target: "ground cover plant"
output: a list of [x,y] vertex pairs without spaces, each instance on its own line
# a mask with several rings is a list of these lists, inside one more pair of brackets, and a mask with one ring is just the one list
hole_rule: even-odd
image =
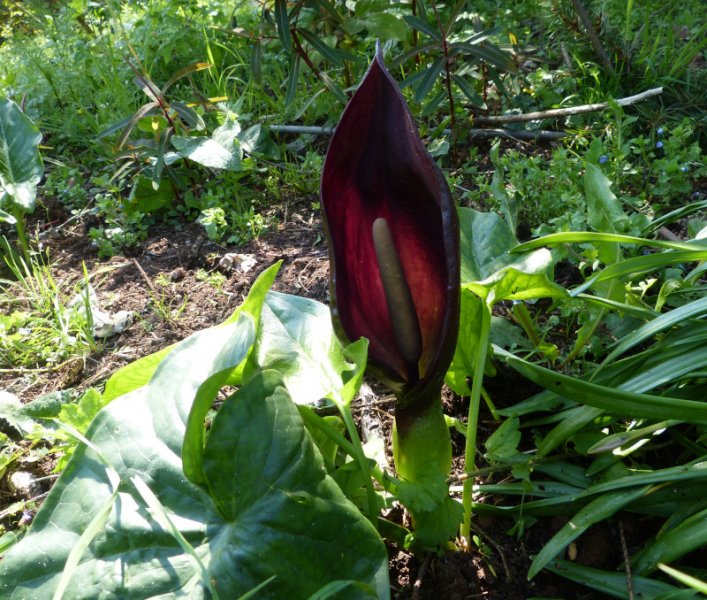
[[[13,4],[0,37],[0,204],[5,264],[0,292],[0,554],[0,598],[173,597],[300,597],[691,598],[706,593],[707,504],[705,271],[707,218],[703,140],[704,26],[690,17],[699,3],[666,8],[654,3],[519,2],[512,12],[497,3],[286,2],[229,4],[157,0],[149,2]],[[617,99],[662,86],[628,103]]]

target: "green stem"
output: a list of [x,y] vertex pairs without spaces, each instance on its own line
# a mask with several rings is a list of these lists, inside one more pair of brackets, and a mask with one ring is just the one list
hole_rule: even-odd
[[[486,302],[482,302],[481,311],[481,323],[478,346],[471,390],[465,450],[465,472],[469,473],[475,470],[475,458],[479,411],[485,364],[490,335],[491,312]],[[471,537],[472,497],[473,478],[468,478],[464,481],[462,497],[462,502],[464,513],[464,518],[461,528],[460,535],[467,543],[467,547],[470,547]]]
[[22,250],[24,259],[29,268],[30,262],[30,251],[25,229],[24,214],[21,210],[17,209],[13,212],[16,219],[16,229],[20,246]]
[[372,483],[372,470],[369,462],[363,450],[361,442],[349,405],[339,406],[340,411],[353,446],[354,458],[364,476],[368,506],[368,519],[372,522],[374,526],[377,524],[378,508],[377,498]]
[[525,332],[531,342],[536,348],[540,345],[541,341],[534,327],[533,326],[532,319],[525,303],[521,301],[513,306],[513,314],[519,324]]
[[330,427],[323,424],[321,419],[306,407],[299,407],[299,414],[307,424],[316,428],[336,443],[355,460],[364,476],[368,505],[368,518],[375,526],[377,521],[378,505],[372,482],[372,476],[382,484],[385,479],[384,475],[377,466],[372,468],[364,452],[349,406],[336,403],[350,437],[351,441],[347,440],[341,435]]

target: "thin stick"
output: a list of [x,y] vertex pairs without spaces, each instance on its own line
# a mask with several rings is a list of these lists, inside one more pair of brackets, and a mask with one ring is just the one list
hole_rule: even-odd
[[420,592],[425,574],[431,562],[432,554],[428,554],[425,558],[418,572],[418,575],[413,585],[413,590],[411,596],[411,600],[418,600],[420,596]]
[[150,292],[151,292],[155,299],[159,297],[159,296],[151,281],[149,277],[144,270],[137,260],[137,259],[133,258],[132,261],[135,266],[145,282]]
[[632,575],[630,562],[630,558],[627,547],[625,535],[622,522],[618,521],[619,534],[624,561],[626,576],[628,600],[634,600],[634,594],[632,582]]
[[586,32],[594,49],[604,66],[613,78],[617,75],[603,46],[596,31],[595,31],[588,13],[583,3],[579,0],[572,0],[576,12],[585,29]]
[[[605,109],[609,106],[608,102],[602,102],[558,109],[553,109],[528,113],[493,116],[478,116],[473,119],[475,123],[481,125],[499,125],[503,124],[555,118],[598,111]],[[653,96],[663,93],[663,87],[649,89],[636,95],[616,100],[616,103],[621,106],[627,106],[644,100]]]
[[[497,129],[469,129],[470,137],[485,138],[492,138],[496,137],[523,140],[529,140],[542,141],[557,140],[569,136],[569,132],[559,131],[548,131],[544,130],[532,131]],[[330,136],[335,132],[335,127],[310,126],[288,125],[270,125],[270,130],[276,133],[317,135],[323,135]],[[452,130],[446,129],[442,133],[450,134]]]

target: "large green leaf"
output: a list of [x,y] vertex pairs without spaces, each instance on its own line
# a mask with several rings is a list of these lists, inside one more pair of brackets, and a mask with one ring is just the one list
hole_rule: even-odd
[[587,200],[587,221],[596,231],[604,233],[620,233],[628,220],[628,216],[624,213],[618,200],[610,189],[611,183],[596,165],[587,162],[584,178],[584,183]]
[[[103,400],[106,404],[119,396],[132,392],[148,383],[159,365],[164,359],[178,344],[172,344],[152,354],[139,359],[127,365],[116,372],[108,379],[103,394]],[[247,297],[227,320],[221,326],[236,322],[242,313],[248,313],[254,320],[257,328],[264,299],[274,280],[281,264],[280,260],[261,273],[251,287]],[[229,380],[229,384],[236,385],[241,382],[238,378]]]
[[[502,300],[520,301],[548,297],[567,297],[567,292],[548,278],[553,266],[552,254],[544,248],[519,256],[508,253],[518,243],[507,222],[495,213],[485,213],[461,207],[458,211],[460,222],[461,259],[461,275],[462,287],[459,334],[454,356],[445,380],[452,389],[463,396],[471,393],[465,378],[473,374],[479,343],[488,344],[488,339],[480,340],[480,299],[490,306]],[[493,370],[487,364],[485,372],[492,375]],[[470,292],[479,298],[473,298]]]
[[[280,373],[293,400],[299,404],[314,404],[326,398],[338,403],[349,403],[357,391],[366,362],[368,344],[364,341],[356,342],[345,349],[335,335],[328,307],[314,300],[270,291],[266,298],[261,317],[260,331],[255,360],[259,368],[276,370]],[[347,385],[352,378],[351,385]]]
[[[184,478],[180,454],[188,413],[202,383],[232,369],[244,359],[254,339],[254,323],[249,314],[242,314],[237,322],[199,332],[178,345],[162,360],[149,383],[115,400],[99,413],[86,434],[88,445],[81,445],[50,493],[27,535],[0,561],[0,598],[51,598],[61,579],[67,586],[64,597],[78,600],[102,597],[139,598],[205,598],[209,588],[224,598],[238,597],[260,583],[270,580],[257,597],[303,599],[331,581],[354,578],[373,587],[376,595],[387,595],[386,552],[376,532],[326,475],[320,454],[316,451],[277,375],[257,376],[230,398],[215,418],[205,452],[204,469],[211,494]],[[68,575],[62,574],[67,564],[73,565]],[[360,590],[348,597],[362,597]]]
[[481,312],[483,307],[481,298],[467,290],[463,289],[461,295],[459,334],[454,356],[445,376],[445,383],[458,394],[464,396],[469,395],[471,391],[466,378],[474,373],[474,368],[477,358],[481,325]]
[[332,478],[327,475],[322,458],[305,429],[297,409],[290,399],[279,375],[273,371],[266,371],[251,380],[223,406],[213,424],[204,454],[204,470],[213,499],[228,523],[211,541],[212,559],[209,569],[219,588],[228,592],[228,598],[244,592],[273,575],[278,576],[259,596],[275,598],[307,598],[325,583],[341,579],[353,579],[371,584],[370,594],[352,593],[348,597],[378,597],[387,595],[387,562],[385,549],[374,528],[346,498]]
[[498,214],[481,212],[468,208],[458,208],[460,227],[461,261],[461,284],[482,280],[514,261],[507,252],[517,244],[516,238],[507,223]]
[[0,98],[0,205],[8,203],[2,199],[9,199],[10,207],[17,208],[23,213],[35,210],[36,190],[43,173],[43,167],[38,148],[41,137],[39,130],[14,102]]

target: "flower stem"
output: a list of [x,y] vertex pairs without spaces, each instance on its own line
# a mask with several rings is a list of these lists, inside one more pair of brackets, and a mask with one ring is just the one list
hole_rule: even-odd
[[[473,377],[470,399],[465,450],[465,472],[469,473],[475,470],[475,458],[479,410],[480,404],[484,370],[490,333],[491,313],[486,302],[481,302],[481,322],[476,360]],[[463,486],[462,501],[464,516],[460,534],[462,539],[466,541],[466,546],[470,547],[470,539],[472,508],[472,498],[473,478],[466,478]]]

